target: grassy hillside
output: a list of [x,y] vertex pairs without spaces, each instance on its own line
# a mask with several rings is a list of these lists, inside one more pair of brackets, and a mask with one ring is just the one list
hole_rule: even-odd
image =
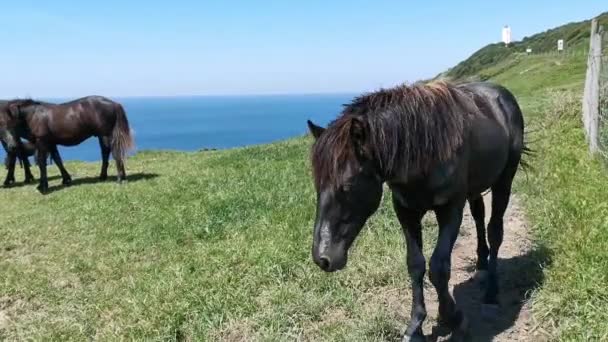
[[145,152],[129,160],[130,182],[122,187],[112,183],[97,183],[98,163],[66,163],[74,178],[74,186],[62,189],[54,165],[51,186],[54,191],[45,197],[37,193],[32,185],[0,190],[2,209],[2,229],[0,246],[0,340],[30,339],[41,340],[133,339],[194,340],[293,339],[301,335],[310,340],[377,340],[397,337],[405,320],[386,309],[386,298],[409,298],[403,294],[408,285],[400,232],[387,200],[364,233],[353,256],[358,261],[345,271],[331,276],[321,272],[311,260],[310,253],[315,197],[309,173],[308,154],[311,139],[299,138],[276,144],[217,152],[186,153],[168,152]]
[[[579,22],[571,23],[539,33],[515,42],[506,47],[503,43],[489,44],[476,52],[471,56],[448,71],[445,76],[454,79],[460,79],[474,77],[483,80],[490,79],[494,74],[487,74],[487,69],[490,69],[499,64],[519,58],[526,54],[526,49],[531,48],[534,54],[550,52],[556,52],[557,44],[557,40],[564,39],[566,50],[568,53],[577,52],[586,52],[589,42],[590,20]],[[598,20],[599,24],[608,27],[608,12],[598,15]]]

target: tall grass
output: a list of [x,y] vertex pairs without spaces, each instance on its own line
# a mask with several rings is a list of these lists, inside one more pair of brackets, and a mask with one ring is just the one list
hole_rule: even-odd
[[608,192],[608,171],[601,164],[600,160],[589,155],[581,123],[581,107],[579,92],[557,91],[535,98],[534,106],[529,106],[534,132],[530,137],[534,142],[531,147],[536,150],[536,156],[532,161],[534,168],[527,181],[518,182],[517,191],[524,197],[528,216],[533,225],[536,239],[551,249],[552,261],[550,267],[546,269],[546,276],[543,285],[533,296],[533,310],[536,317],[555,338],[560,340],[597,341],[608,339],[608,325],[603,323],[608,321]]

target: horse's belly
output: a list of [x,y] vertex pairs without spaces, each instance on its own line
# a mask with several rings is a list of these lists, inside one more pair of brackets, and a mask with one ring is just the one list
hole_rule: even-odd
[[71,135],[67,135],[63,136],[57,136],[53,138],[51,142],[57,145],[68,146],[75,146],[80,144],[86,140],[90,137],[90,135],[82,136],[84,135],[79,135],[75,136]]
[[95,134],[95,125],[89,124],[81,117],[60,117],[49,120],[47,136],[49,142],[57,145],[70,146],[75,146],[80,144]]

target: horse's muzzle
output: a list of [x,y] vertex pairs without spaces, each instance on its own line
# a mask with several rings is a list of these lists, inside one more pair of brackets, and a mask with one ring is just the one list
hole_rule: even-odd
[[318,251],[318,247],[313,250],[313,260],[323,271],[328,272],[332,272],[337,271],[342,269],[346,266],[347,262],[347,252],[343,248],[338,247],[334,248],[327,248],[323,251]]

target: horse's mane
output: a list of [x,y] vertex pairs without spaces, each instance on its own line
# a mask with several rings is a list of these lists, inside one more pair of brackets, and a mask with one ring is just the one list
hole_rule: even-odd
[[27,98],[23,99],[14,99],[8,102],[10,104],[14,104],[20,107],[25,106],[35,105],[39,105],[43,103],[41,102],[30,98]]
[[414,171],[426,172],[436,163],[448,160],[462,144],[468,123],[468,116],[473,115],[479,111],[471,94],[465,90],[445,82],[435,82],[426,84],[403,85],[366,94],[355,98],[350,104],[346,105],[340,116],[330,124],[326,130],[313,145],[311,156],[315,181],[318,186],[326,183],[336,185],[346,162],[355,156],[352,134],[353,122],[358,121],[364,122],[366,142],[384,177],[389,177],[400,171]]

